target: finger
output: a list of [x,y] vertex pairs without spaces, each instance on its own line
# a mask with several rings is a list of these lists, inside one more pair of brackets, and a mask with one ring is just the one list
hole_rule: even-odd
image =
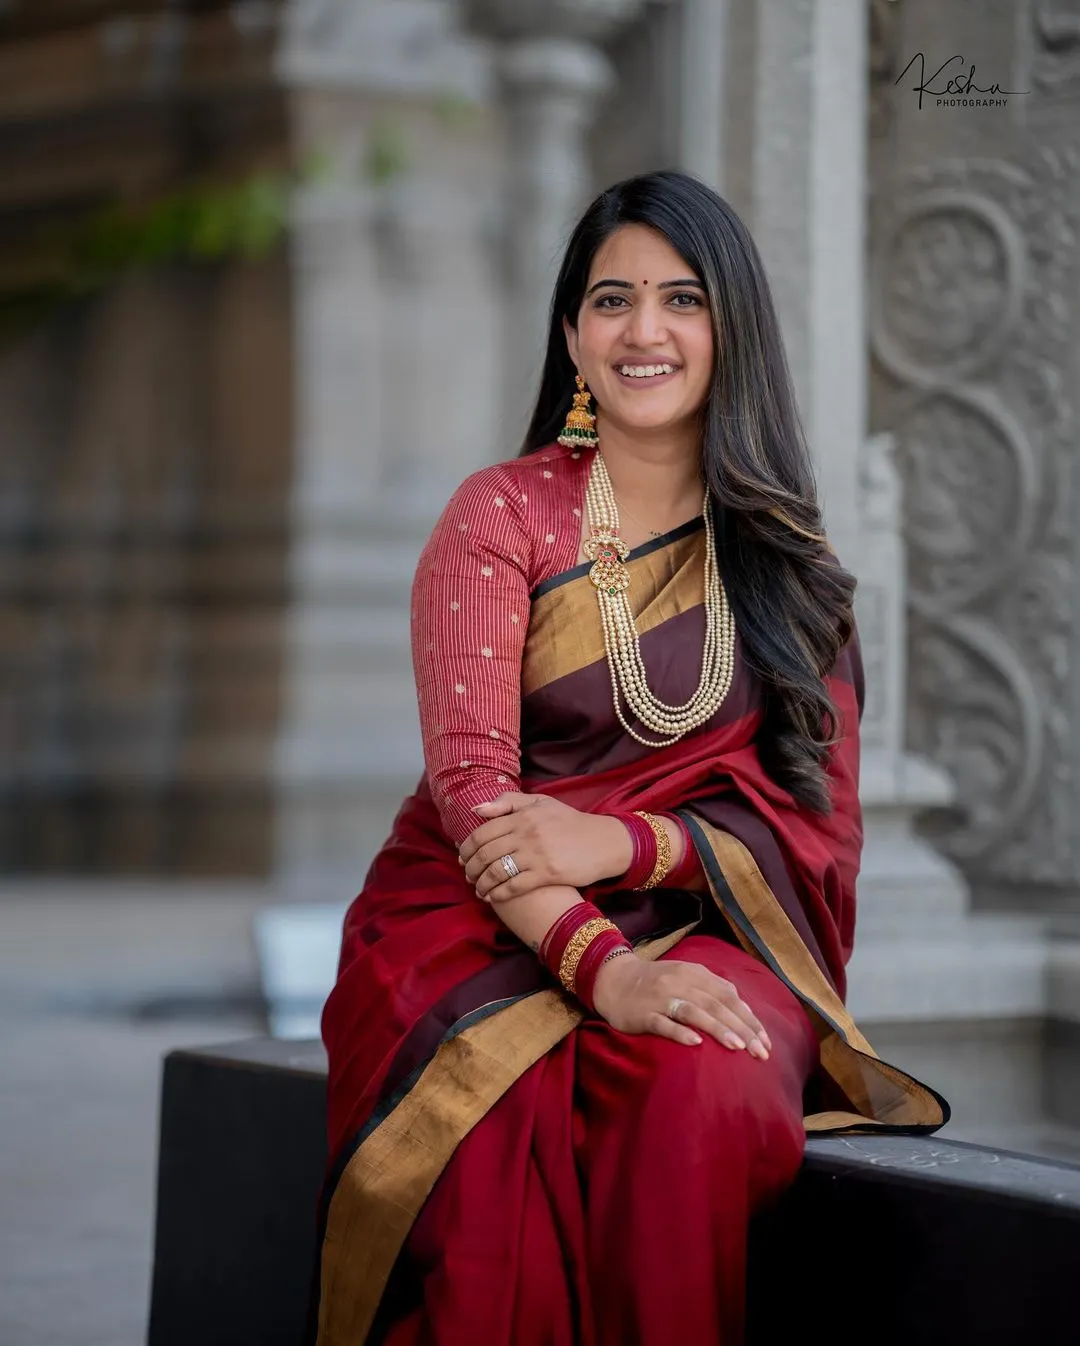
[[758,1031],[751,1023],[728,1004],[724,1004],[710,997],[698,1002],[698,1007],[702,1009],[745,1044],[750,1053],[762,1059],[768,1059],[771,1049]]
[[511,818],[496,823],[498,830],[487,837],[474,851],[466,867],[471,877],[478,878],[489,865],[498,861],[503,854],[513,853],[519,843],[515,841],[516,830]]
[[657,1036],[662,1037],[688,1045],[699,1045],[703,1040],[700,1034],[693,1029],[671,1019],[663,1013],[653,1012],[647,1018],[645,1022],[645,1031]]
[[749,1025],[751,1029],[771,1052],[771,1041],[766,1029],[758,1017],[746,1002],[739,999],[733,1008],[738,1017]]
[[535,885],[520,882],[529,871],[521,868],[516,876],[508,876],[501,861],[488,867],[477,881],[476,887],[477,895],[487,900],[502,901],[521,895]]
[[770,1051],[771,1042],[763,1025],[748,1003],[740,997],[737,988],[733,987],[734,996],[726,999],[725,1005],[747,1028],[750,1032],[759,1038]]
[[491,819],[526,806],[530,803],[533,797],[519,792],[506,791],[502,793],[493,800],[474,806],[473,811],[483,818]]
[[679,1021],[713,1037],[728,1049],[737,1051],[748,1050],[758,1058],[765,1050],[738,1020],[716,1001],[712,1001],[712,1008],[707,1008],[698,1002],[686,1000],[679,1010]]
[[733,1030],[730,1025],[699,1007],[688,1002],[679,1009],[680,1022],[690,1025],[714,1038],[730,1050],[745,1050],[747,1041]]
[[741,998],[738,987],[731,981],[710,972],[706,969],[701,969],[706,972],[710,984],[706,988],[711,995],[735,1015],[752,1035],[759,1037],[770,1052],[772,1045],[764,1026],[747,1002]]
[[498,842],[499,839],[511,833],[515,825],[512,814],[507,813],[503,816],[493,818],[474,829],[459,847],[459,852],[467,861],[473,858],[480,849]]

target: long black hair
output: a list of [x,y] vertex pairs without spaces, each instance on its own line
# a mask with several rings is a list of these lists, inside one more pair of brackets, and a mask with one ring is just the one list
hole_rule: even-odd
[[651,226],[669,242],[705,285],[713,323],[715,360],[711,389],[702,410],[702,471],[709,488],[719,564],[748,663],[765,683],[766,710],[758,745],[766,771],[802,805],[824,814],[832,809],[824,763],[836,736],[839,716],[823,681],[852,632],[855,578],[838,564],[824,536],[811,461],[796,405],[776,314],[759,253],[744,223],[726,201],[693,175],[667,169],[633,177],[606,189],[590,204],[569,239],[552,298],[548,343],[537,400],[519,457],[535,451],[558,437],[570,407],[576,370],[566,345],[563,317],[575,328],[596,251],[622,224]]

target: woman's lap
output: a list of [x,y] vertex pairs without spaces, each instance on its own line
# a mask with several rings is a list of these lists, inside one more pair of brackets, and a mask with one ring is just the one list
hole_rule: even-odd
[[398,1271],[406,1290],[401,1316],[376,1337],[390,1346],[572,1346],[665,1346],[696,1339],[731,1346],[741,1341],[748,1215],[776,1199],[796,1175],[803,1154],[803,1090],[819,1059],[816,1036],[802,1004],[770,970],[735,944],[692,934],[663,958],[700,963],[732,982],[768,1030],[774,1050],[766,1062],[707,1038],[696,1047],[648,1035],[627,1035],[592,1016],[519,1079],[460,1144],[414,1225]]

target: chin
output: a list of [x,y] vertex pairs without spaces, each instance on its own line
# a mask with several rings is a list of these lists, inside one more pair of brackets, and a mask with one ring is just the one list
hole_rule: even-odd
[[631,408],[621,419],[627,428],[637,430],[668,430],[682,423],[687,418],[683,414],[658,410],[648,413],[639,408]]

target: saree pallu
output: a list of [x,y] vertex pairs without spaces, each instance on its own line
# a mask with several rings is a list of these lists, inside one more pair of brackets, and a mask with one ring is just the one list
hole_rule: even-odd
[[[547,793],[582,811],[670,810],[685,820],[710,890],[584,888],[645,958],[684,957],[732,980],[774,1037],[774,1057],[759,1063],[708,1038],[700,1048],[616,1032],[562,991],[535,957],[475,895],[443,830],[425,778],[403,805],[345,920],[338,980],[324,1010],[323,1033],[328,1052],[330,1169],[323,1195],[316,1314],[318,1346],[471,1341],[481,1346],[686,1340],[688,1330],[731,1346],[739,1340],[746,1218],[794,1178],[806,1133],[883,1131],[929,1134],[949,1121],[949,1105],[938,1092],[878,1057],[845,1010],[845,965],[852,951],[861,831],[857,786],[862,670],[854,636],[827,680],[844,732],[828,763],[835,808],[827,817],[802,808],[762,770],[754,738],[762,716],[762,689],[740,657],[725,704],[705,726],[666,748],[648,749],[625,733],[615,717],[593,587],[582,564],[535,589],[522,669],[522,791]],[[653,692],[671,704],[686,700],[698,681],[704,628],[700,519],[630,553],[636,622]],[[649,1264],[687,1230],[670,1226],[671,1210],[699,1223],[716,1247],[685,1252],[649,1290]],[[478,1269],[468,1249],[511,1243],[512,1262]],[[642,1126],[629,1129],[618,1097],[624,1088]],[[610,1301],[622,1284],[630,1310],[621,1325]],[[430,1293],[444,1317],[426,1322],[422,1299]],[[445,1316],[474,1314],[467,1328]],[[607,1296],[599,1316],[592,1291]]]

